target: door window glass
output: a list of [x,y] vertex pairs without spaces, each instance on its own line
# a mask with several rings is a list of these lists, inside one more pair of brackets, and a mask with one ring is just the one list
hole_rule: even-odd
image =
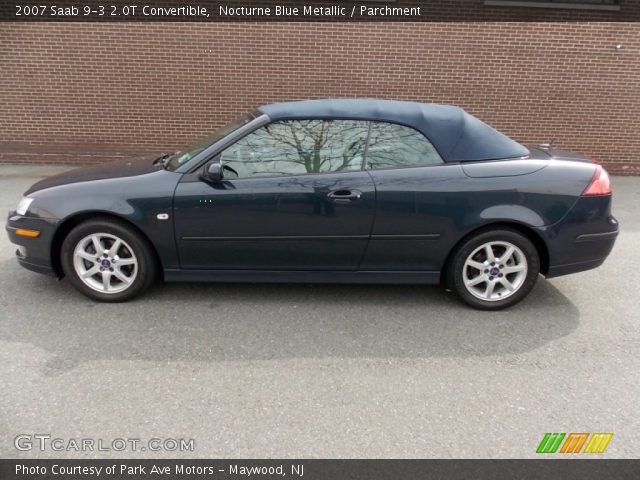
[[367,155],[367,168],[373,169],[386,168],[416,167],[444,163],[434,147],[423,134],[412,128],[401,125],[375,121],[372,125]]
[[360,170],[362,167],[369,123],[365,121],[345,120],[293,120],[275,122],[259,129],[243,138],[222,152],[221,157],[225,176],[229,178],[240,177],[295,175]]

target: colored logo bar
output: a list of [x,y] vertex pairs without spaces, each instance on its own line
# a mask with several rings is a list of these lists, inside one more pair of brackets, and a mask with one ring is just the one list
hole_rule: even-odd
[[[613,433],[551,433],[546,433],[538,446],[536,453],[541,454],[548,454],[561,453],[566,454],[577,453],[581,453],[599,454],[604,453],[613,435]],[[582,450],[585,443],[586,447]]]

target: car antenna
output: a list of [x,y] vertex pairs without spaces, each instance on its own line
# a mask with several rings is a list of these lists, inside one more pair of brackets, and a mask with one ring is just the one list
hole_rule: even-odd
[[549,149],[552,148],[552,147],[555,142],[555,138],[552,138],[549,142],[541,144],[540,147],[545,149]]

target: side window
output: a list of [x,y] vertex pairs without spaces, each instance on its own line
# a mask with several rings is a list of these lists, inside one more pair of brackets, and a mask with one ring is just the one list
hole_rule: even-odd
[[423,134],[412,128],[395,124],[380,122],[374,122],[372,125],[371,134],[367,151],[367,168],[374,169],[424,166],[443,163],[442,159],[434,147]]
[[222,152],[221,157],[225,176],[242,178],[259,176],[292,175],[360,170],[362,168],[364,151],[368,132],[368,122],[347,120],[293,120],[275,122],[259,129],[243,138]]

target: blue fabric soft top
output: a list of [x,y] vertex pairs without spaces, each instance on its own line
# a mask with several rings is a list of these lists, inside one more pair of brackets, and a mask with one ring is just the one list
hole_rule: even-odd
[[260,107],[259,110],[269,116],[271,120],[320,119],[347,119],[391,122],[411,127],[423,133],[431,142],[445,161],[472,161],[522,157],[529,154],[528,149],[458,107],[453,106],[402,101],[367,99],[321,99],[271,104]]

